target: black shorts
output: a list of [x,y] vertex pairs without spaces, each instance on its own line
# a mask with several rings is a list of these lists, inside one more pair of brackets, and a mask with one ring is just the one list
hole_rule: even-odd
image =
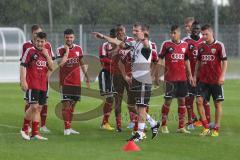
[[187,82],[188,90],[188,96],[196,96],[197,94],[197,87],[193,87],[189,82]]
[[71,100],[75,101],[79,101],[81,96],[81,87],[79,86],[71,86],[63,85],[65,86],[61,86],[61,97],[62,99],[60,100],[64,101]]
[[124,89],[126,89],[127,95],[127,104],[131,105],[135,105],[135,101],[134,98],[131,97],[134,97],[134,93],[130,90],[130,87],[121,74],[115,75],[117,74],[113,75],[113,82],[114,88],[117,94],[122,95],[124,94]]
[[113,82],[113,77],[110,73],[110,72],[104,69],[102,69],[99,74],[98,77],[99,83],[100,95],[103,96],[112,96],[117,93],[115,91],[114,89]]
[[176,82],[166,82],[166,87],[165,94],[164,98],[166,99],[179,98],[183,98],[187,96],[188,94],[188,90],[187,81],[180,81]]
[[136,104],[138,106],[148,107],[149,105],[149,103],[151,95],[151,86],[153,85],[149,84],[148,84],[140,82],[133,78],[131,88],[130,86],[129,100],[129,104]]
[[210,84],[199,82],[199,84],[197,86],[197,97],[202,97],[209,102],[210,100],[211,95],[213,99],[215,101],[224,101],[224,92],[223,87],[222,85],[214,84]]
[[45,91],[34,89],[29,89],[26,91],[26,95],[24,99],[28,102],[27,103],[31,104],[35,104],[38,103],[40,105],[45,105],[46,103],[47,96],[45,95],[47,95],[47,91]]

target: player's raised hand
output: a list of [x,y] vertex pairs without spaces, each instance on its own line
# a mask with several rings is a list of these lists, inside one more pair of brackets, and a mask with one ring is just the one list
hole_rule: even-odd
[[65,50],[65,53],[68,54],[69,52],[69,47],[66,43],[64,46]]
[[104,35],[98,32],[92,32],[92,34],[95,38],[104,39]]
[[46,58],[49,57],[48,50],[45,48],[43,48],[42,51],[43,54]]

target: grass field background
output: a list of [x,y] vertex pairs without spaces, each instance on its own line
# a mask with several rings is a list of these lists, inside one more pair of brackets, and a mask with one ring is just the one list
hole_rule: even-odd
[[[29,159],[44,160],[53,159],[62,160],[64,159],[75,160],[159,160],[163,159],[172,160],[221,160],[225,159],[232,160],[240,160],[240,102],[240,80],[227,80],[224,87],[225,91],[225,101],[223,104],[223,113],[222,124],[219,137],[215,138],[211,137],[199,137],[198,135],[202,128],[198,128],[189,135],[177,134],[176,131],[178,122],[175,119],[176,111],[177,107],[175,102],[171,105],[169,127],[171,133],[167,135],[160,134],[153,140],[151,140],[151,131],[146,132],[148,137],[145,141],[137,144],[141,147],[141,152],[126,152],[122,151],[122,147],[126,144],[126,139],[130,137],[131,131],[126,128],[128,118],[126,115],[126,103],[123,104],[123,132],[120,133],[102,130],[99,127],[101,122],[101,118],[97,118],[89,121],[81,122],[73,122],[73,128],[80,131],[80,135],[67,136],[63,136],[63,122],[56,117],[55,112],[55,106],[59,101],[59,94],[51,89],[49,103],[48,120],[47,125],[52,132],[45,136],[50,139],[47,141],[24,141],[21,137],[19,133],[23,121],[24,107],[23,94],[18,84],[0,84],[0,160],[9,159],[24,160]],[[91,98],[83,97],[81,102],[77,104],[77,112],[87,111],[98,105],[102,101]],[[163,96],[151,98],[151,105],[150,112],[154,117],[159,118],[160,107],[163,102]],[[114,115],[112,112],[110,121],[113,126],[115,125]],[[214,108],[211,104],[212,116],[214,112]]]

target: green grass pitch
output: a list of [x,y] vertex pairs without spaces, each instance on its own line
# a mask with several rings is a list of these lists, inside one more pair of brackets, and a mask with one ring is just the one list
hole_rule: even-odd
[[[148,128],[147,134],[148,138],[144,141],[137,144],[141,147],[141,152],[124,152],[122,148],[126,142],[125,140],[130,137],[131,130],[126,129],[127,122],[126,109],[126,103],[123,104],[123,132],[120,133],[102,130],[99,128],[102,118],[98,118],[83,122],[73,122],[73,128],[80,131],[80,135],[67,136],[63,136],[63,122],[57,118],[55,114],[55,105],[59,100],[59,94],[51,90],[50,94],[47,126],[51,129],[51,133],[45,136],[50,139],[47,141],[24,141],[21,137],[19,133],[22,124],[24,112],[24,107],[23,94],[18,84],[0,84],[0,160],[14,160],[12,159],[23,160],[31,159],[38,160],[64,160],[62,159],[77,160],[159,160],[163,159],[172,160],[221,160],[225,159],[232,160],[240,160],[240,116],[240,80],[227,80],[224,87],[225,91],[225,100],[223,104],[223,111],[222,124],[219,137],[215,138],[211,137],[199,137],[198,135],[202,128],[198,128],[189,135],[177,134],[176,131],[178,122],[177,121],[176,102],[173,103],[170,110],[169,118],[170,120],[168,124],[171,133],[167,135],[160,134],[153,140],[151,140],[151,133]],[[77,112],[87,111],[102,102],[93,98],[83,97],[81,102],[77,106]],[[150,112],[155,118],[159,118],[160,107],[163,101],[163,96],[151,98],[151,105]],[[112,112],[110,121],[113,127],[115,123],[114,116]],[[214,108],[211,101],[211,106],[212,116],[214,113]]]

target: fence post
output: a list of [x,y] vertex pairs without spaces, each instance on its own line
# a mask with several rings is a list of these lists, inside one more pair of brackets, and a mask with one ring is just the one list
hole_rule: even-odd
[[238,24],[238,51],[237,55],[239,58],[240,54],[240,24]]
[[81,24],[79,24],[79,42],[81,47],[83,47],[83,36],[82,38],[83,34],[83,25]]

